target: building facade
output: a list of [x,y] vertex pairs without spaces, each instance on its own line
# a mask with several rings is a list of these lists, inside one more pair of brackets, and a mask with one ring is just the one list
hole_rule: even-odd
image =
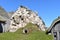
[[50,27],[49,29],[48,27],[47,33],[49,34],[53,34],[54,40],[60,40],[60,17],[59,17],[53,21]]

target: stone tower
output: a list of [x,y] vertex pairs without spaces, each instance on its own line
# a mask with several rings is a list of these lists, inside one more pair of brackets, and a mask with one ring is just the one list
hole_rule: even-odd
[[31,10],[23,6],[20,6],[16,12],[12,15],[11,20],[10,27],[9,31],[11,32],[15,32],[16,30],[20,28],[25,27],[25,25],[28,25],[26,24],[30,22],[39,26],[38,27],[38,28],[43,31],[45,31],[45,25],[42,20],[37,14],[38,13],[34,12]]

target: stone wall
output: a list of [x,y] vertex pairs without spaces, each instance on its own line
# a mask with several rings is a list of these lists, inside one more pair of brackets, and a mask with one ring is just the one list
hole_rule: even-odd
[[45,25],[43,23],[42,19],[40,19],[40,17],[36,14],[38,13],[34,12],[31,10],[23,6],[20,6],[17,11],[13,14],[10,21],[11,21],[10,26],[9,32],[10,30],[10,32],[14,32],[18,29],[26,26],[28,22],[29,23],[30,22],[34,24],[38,25],[38,28],[43,31],[45,31]]

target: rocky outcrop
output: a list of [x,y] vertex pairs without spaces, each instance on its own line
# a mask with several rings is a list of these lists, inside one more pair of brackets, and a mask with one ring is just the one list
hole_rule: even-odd
[[28,25],[26,24],[30,22],[37,25],[39,29],[40,30],[45,31],[45,25],[43,21],[37,14],[37,13],[23,6],[20,6],[16,12],[12,15],[11,20],[9,31],[11,32],[15,32],[16,30],[20,28],[25,27],[25,25]]

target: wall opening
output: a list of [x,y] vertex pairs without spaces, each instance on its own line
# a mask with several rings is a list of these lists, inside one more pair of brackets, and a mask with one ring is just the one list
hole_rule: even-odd
[[0,24],[0,33],[4,32],[3,31],[3,29],[1,23]]

